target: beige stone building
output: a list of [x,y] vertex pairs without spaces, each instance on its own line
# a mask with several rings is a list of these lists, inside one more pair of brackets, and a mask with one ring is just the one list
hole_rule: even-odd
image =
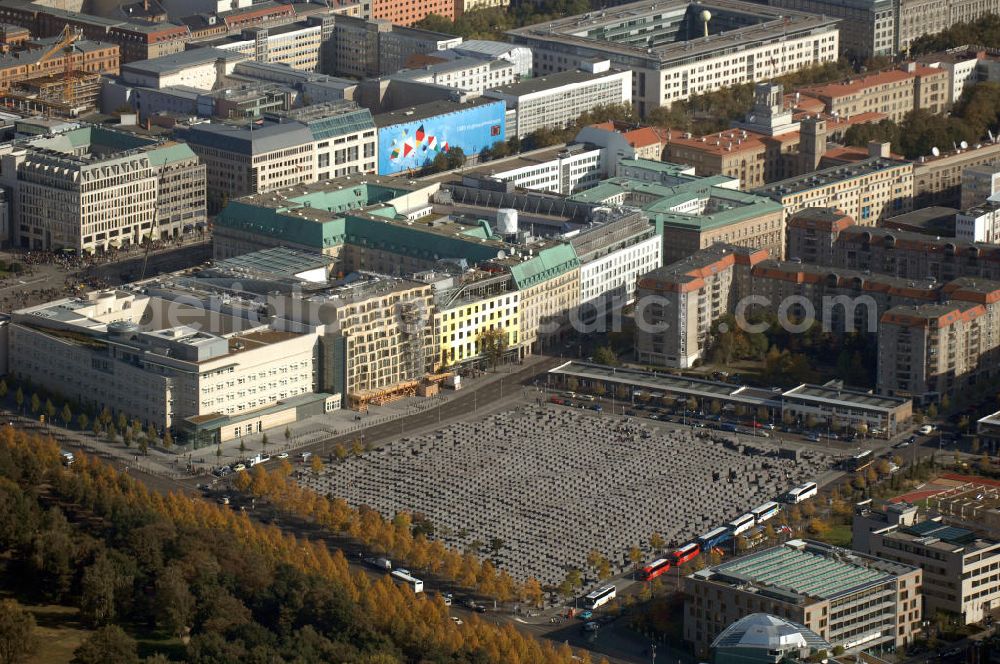
[[818,99],[824,103],[826,112],[846,117],[862,113],[881,113],[898,123],[915,107],[914,100],[915,78],[912,74],[898,70],[890,70],[846,82],[801,88],[798,93]]
[[215,123],[197,124],[184,131],[181,137],[206,165],[208,205],[210,211],[218,211],[230,200],[248,194],[271,191],[296,184],[315,181],[317,164],[313,134],[305,124],[297,122],[271,122],[258,126]]
[[867,506],[854,516],[854,549],[864,553],[923,569],[923,588],[924,610],[930,616],[941,610],[959,617],[965,625],[980,622],[995,609],[1000,601],[1000,582],[996,573],[1000,565],[1000,543],[977,536],[973,531],[945,523],[940,517],[922,521],[916,521],[916,506],[890,504],[886,512],[872,512]]
[[787,218],[807,207],[837,208],[863,225],[874,225],[879,221],[911,210],[913,195],[913,163],[887,158],[888,147],[883,145],[871,148],[875,155],[861,161],[825,169],[773,183],[755,191],[755,193],[768,196],[783,205]]
[[985,165],[1000,159],[1000,143],[986,143],[979,146],[973,146],[966,149],[954,150],[954,146],[937,146],[941,152],[940,156],[927,155],[916,160],[913,164],[913,193],[915,207],[920,208],[936,205],[959,206],[961,201],[962,174],[968,167]]
[[910,643],[919,634],[923,617],[921,591],[924,573],[917,567],[860,554],[850,554],[829,545],[808,541],[792,540],[782,545],[701,570],[685,578],[684,639],[694,644],[697,655],[704,655],[713,639],[731,623],[752,613],[767,613],[794,621],[807,627],[832,644],[852,651],[884,646],[899,648]]
[[205,168],[188,145],[165,142],[94,126],[86,126],[54,135],[16,142],[2,158],[2,184],[10,190],[13,201],[10,242],[25,249],[46,250],[64,249],[91,252],[140,243],[146,239],[164,239],[192,231],[206,223]]

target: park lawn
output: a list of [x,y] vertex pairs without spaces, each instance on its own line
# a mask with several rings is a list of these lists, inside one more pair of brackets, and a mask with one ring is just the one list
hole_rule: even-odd
[[36,631],[38,648],[35,655],[27,660],[28,664],[56,664],[69,663],[73,658],[74,651],[92,632],[80,623],[79,608],[60,605],[22,605],[34,615],[37,625]]
[[830,526],[829,531],[820,538],[822,541],[835,546],[850,548],[852,544],[852,528],[850,524],[835,524]]

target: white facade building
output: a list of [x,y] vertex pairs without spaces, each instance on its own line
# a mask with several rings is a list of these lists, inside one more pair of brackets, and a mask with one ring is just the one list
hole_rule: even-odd
[[121,81],[126,85],[158,89],[175,86],[182,86],[209,91],[223,78],[233,73],[236,63],[248,57],[240,53],[212,48],[196,48],[157,58],[123,64],[120,75]]
[[512,182],[516,187],[559,194],[568,195],[593,186],[608,176],[606,168],[604,150],[599,148],[589,148],[578,146],[569,146],[550,158],[534,159],[531,155],[517,159],[512,167],[502,171],[492,172],[491,176],[503,181]]
[[523,137],[541,128],[565,128],[580,117],[582,113],[599,106],[627,104],[632,102],[632,71],[611,69],[607,60],[598,62],[584,63],[580,70],[564,72],[538,77],[485,92],[485,96],[505,101],[507,111],[507,137]]
[[965,209],[983,205],[990,197],[1000,192],[1000,161],[964,168],[961,172],[961,209]]
[[421,69],[411,69],[402,71],[392,77],[407,80],[444,86],[478,94],[483,94],[486,90],[514,83],[519,79],[515,65],[505,60],[486,60],[470,57],[460,57],[447,62],[427,66]]
[[1000,193],[989,199],[989,204],[964,210],[956,215],[955,228],[955,236],[957,240],[972,242],[995,243],[1000,242]]
[[636,286],[640,276],[660,267],[662,263],[662,239],[658,234],[634,244],[623,248],[591,261],[582,264],[580,269],[581,305],[592,304],[610,296],[623,304],[630,304],[635,300]]
[[514,45],[506,42],[483,40],[469,40],[447,51],[443,51],[437,54],[441,57],[471,57],[489,60],[502,60],[512,63],[515,69],[515,74],[520,78],[527,78],[531,76],[533,71],[533,56],[530,48]]

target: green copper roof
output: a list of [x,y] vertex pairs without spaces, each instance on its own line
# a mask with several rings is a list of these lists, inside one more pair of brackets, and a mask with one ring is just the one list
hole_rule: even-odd
[[195,158],[195,154],[187,144],[183,143],[176,143],[172,144],[165,144],[164,146],[152,149],[146,153],[151,164],[157,166],[183,161]]
[[558,244],[539,251],[537,255],[527,261],[511,266],[511,273],[517,287],[522,290],[556,277],[580,266],[580,262],[571,244]]

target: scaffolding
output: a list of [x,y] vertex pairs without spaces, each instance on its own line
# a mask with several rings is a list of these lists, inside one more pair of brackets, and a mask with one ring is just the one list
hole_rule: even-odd
[[382,388],[348,393],[348,407],[353,410],[366,413],[369,405],[385,405],[409,397],[417,395],[420,391],[421,386],[431,385],[439,386],[447,379],[453,376],[452,371],[426,375],[422,380],[410,380]]
[[15,83],[9,91],[2,94],[0,101],[5,107],[23,111],[66,117],[75,117],[96,108],[100,92],[101,78],[99,74],[77,71],[56,75],[51,75],[29,79]]

